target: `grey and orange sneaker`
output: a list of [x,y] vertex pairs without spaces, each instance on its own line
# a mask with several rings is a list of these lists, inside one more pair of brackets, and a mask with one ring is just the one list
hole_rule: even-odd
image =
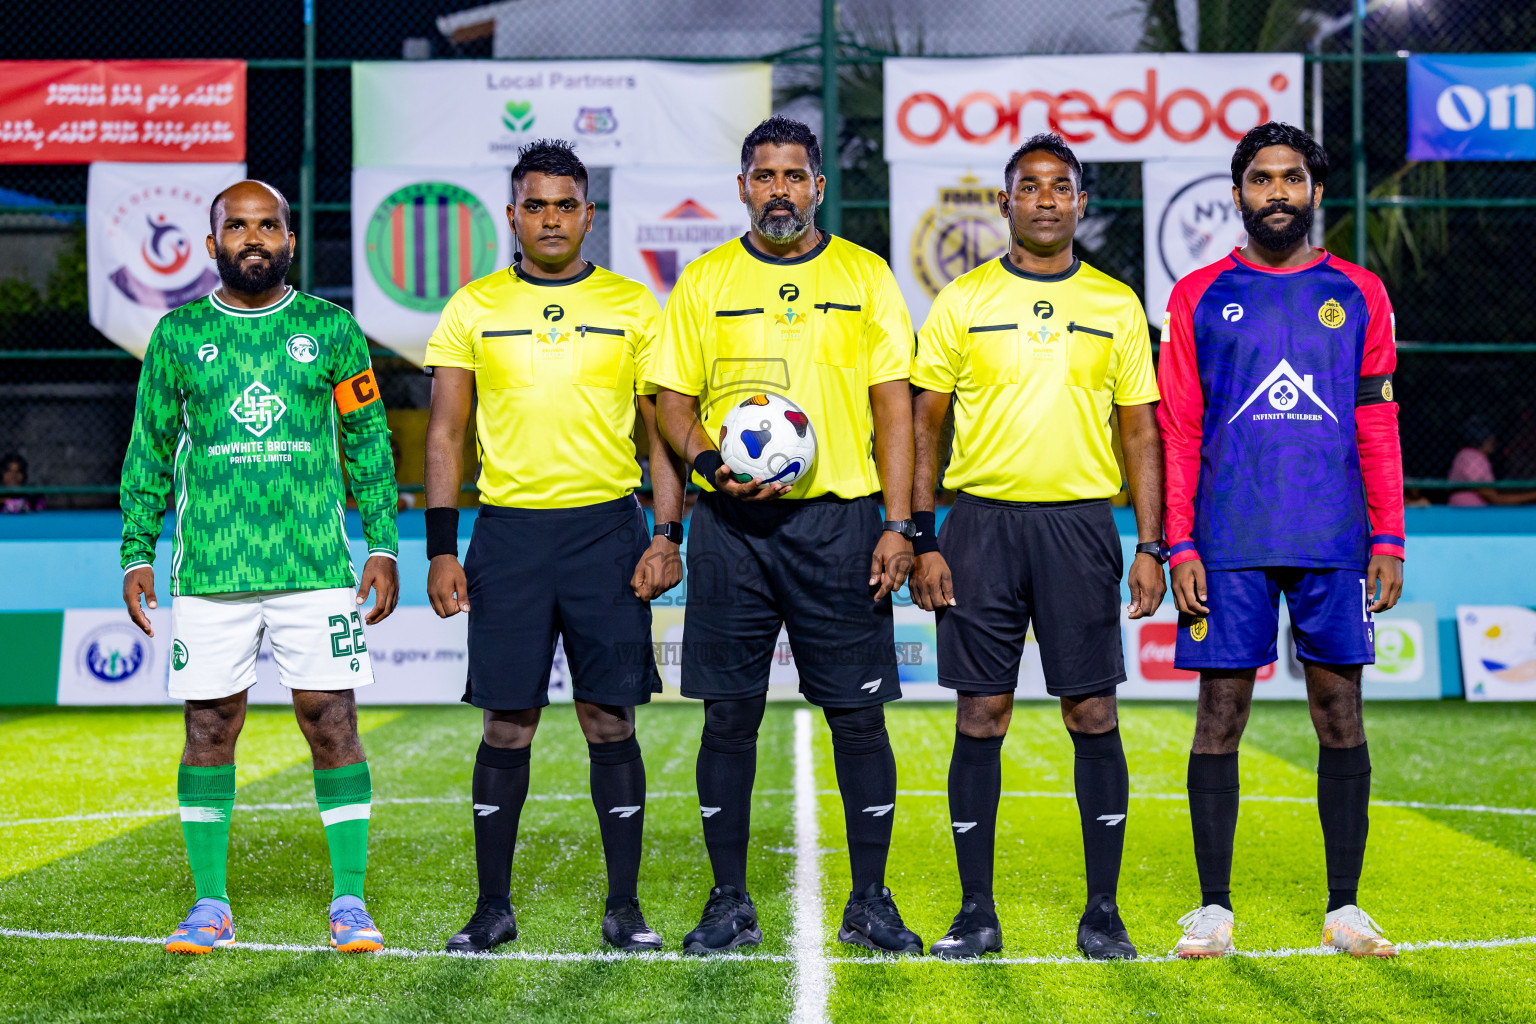
[[172,935],[166,941],[165,948],[168,952],[188,954],[204,954],[234,944],[234,930],[229,904],[216,898],[204,898],[197,901]]
[[1234,947],[1232,938],[1235,925],[1233,911],[1216,904],[1209,904],[1196,909],[1179,918],[1178,923],[1185,931],[1173,950],[1175,956],[1182,959],[1221,957],[1232,951]]
[[368,913],[362,900],[356,896],[344,895],[333,900],[330,909],[330,921],[331,945],[340,952],[377,952],[383,948],[382,936]]
[[1322,944],[1349,953],[1354,956],[1392,957],[1398,955],[1395,945],[1382,934],[1380,927],[1369,915],[1356,905],[1350,904],[1326,914],[1322,935]]

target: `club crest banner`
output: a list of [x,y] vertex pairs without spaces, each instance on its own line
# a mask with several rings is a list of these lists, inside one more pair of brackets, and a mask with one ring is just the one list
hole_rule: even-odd
[[708,167],[620,167],[612,172],[609,218],[611,271],[641,281],[649,287],[660,303],[664,304],[684,267],[695,258],[745,233],[750,225],[746,207],[740,200],[737,183],[738,165],[734,163]]
[[459,287],[511,263],[512,243],[505,212],[511,189],[505,169],[357,167],[352,176],[352,223],[354,314],[366,336],[420,365],[443,307]]
[[1006,255],[1009,242],[1008,228],[998,209],[996,194],[1002,186],[1000,169],[966,165],[940,166],[897,162],[890,166],[892,268],[916,326],[921,328],[935,296],[944,285],[989,260]]
[[543,137],[572,141],[585,164],[595,167],[676,163],[681,155],[702,166],[737,162],[743,137],[771,112],[772,67],[762,63],[701,64],[643,61],[438,61],[404,62],[358,62],[352,65],[353,166],[511,167],[520,146]]
[[169,311],[212,292],[220,285],[215,262],[206,255],[205,240],[209,232],[209,205],[220,190],[245,177],[245,164],[165,164],[98,162],[90,165],[87,195],[87,267],[90,322],[110,340],[142,359],[157,321]]
[[1142,164],[1145,267],[1144,307],[1153,326],[1161,327],[1173,285],[1183,276],[1216,261],[1247,241],[1241,216],[1231,198],[1231,168],[1225,160],[1195,161],[1148,161]]

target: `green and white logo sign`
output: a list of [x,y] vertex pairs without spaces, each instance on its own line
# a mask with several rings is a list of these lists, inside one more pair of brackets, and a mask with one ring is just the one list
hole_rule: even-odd
[[418,312],[439,313],[457,288],[496,269],[497,239],[495,223],[486,208],[473,193],[457,185],[441,182],[419,182],[401,188],[388,195],[375,209],[367,226],[365,237],[367,263],[371,277],[388,298],[402,306]]
[[502,123],[510,132],[525,132],[531,130],[535,121],[532,103],[524,100],[512,100],[505,103],[502,115]]
[[173,670],[180,671],[189,663],[189,653],[187,647],[180,639],[173,640],[172,651],[172,664]]
[[1424,673],[1423,640],[1421,626],[1417,621],[1404,619],[1379,619],[1375,620],[1375,653],[1374,674],[1384,682],[1416,682]]

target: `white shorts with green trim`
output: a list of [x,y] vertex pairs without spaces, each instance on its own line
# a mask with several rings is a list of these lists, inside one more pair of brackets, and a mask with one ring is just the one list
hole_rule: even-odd
[[172,649],[168,696],[181,700],[215,700],[245,691],[257,682],[256,663],[263,636],[269,636],[281,684],[291,689],[334,691],[351,689],[373,683],[373,672],[354,591],[347,587],[315,590],[294,590],[174,597],[172,607]]

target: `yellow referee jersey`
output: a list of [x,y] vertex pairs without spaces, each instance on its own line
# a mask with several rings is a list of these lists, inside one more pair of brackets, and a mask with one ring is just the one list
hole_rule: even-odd
[[1112,450],[1111,407],[1145,404],[1159,400],[1144,309],[1130,287],[1079,261],[1058,275],[1044,276],[1019,271],[1005,255],[959,277],[941,290],[920,333],[911,380],[918,388],[954,394],[955,440],[943,486],[988,498],[1013,501],[1063,501],[1108,497],[1121,490],[1120,473]]
[[642,383],[660,319],[658,302],[642,284],[591,264],[581,275],[560,282],[524,277],[515,265],[465,285],[450,299],[428,344],[425,365],[474,370],[478,401],[476,425],[482,465],[478,483],[483,503],[511,507],[554,508],[579,507],[619,498],[633,491],[642,480],[633,441],[635,395],[655,392]]
[[[745,236],[725,243],[688,264],[668,300],[660,342],[646,378],[654,384],[698,398],[705,430],[715,438],[733,399],[765,391],[783,394],[804,409],[816,434],[817,455],[811,472],[798,480],[786,498],[810,498],[829,493],[851,499],[877,492],[881,488],[872,452],[873,416],[868,390],[871,385],[907,378],[914,341],[910,318],[889,266],[875,254],[824,231],[817,248],[798,258],[779,259],[756,250]],[[713,486],[695,473],[693,480],[709,490]]]

